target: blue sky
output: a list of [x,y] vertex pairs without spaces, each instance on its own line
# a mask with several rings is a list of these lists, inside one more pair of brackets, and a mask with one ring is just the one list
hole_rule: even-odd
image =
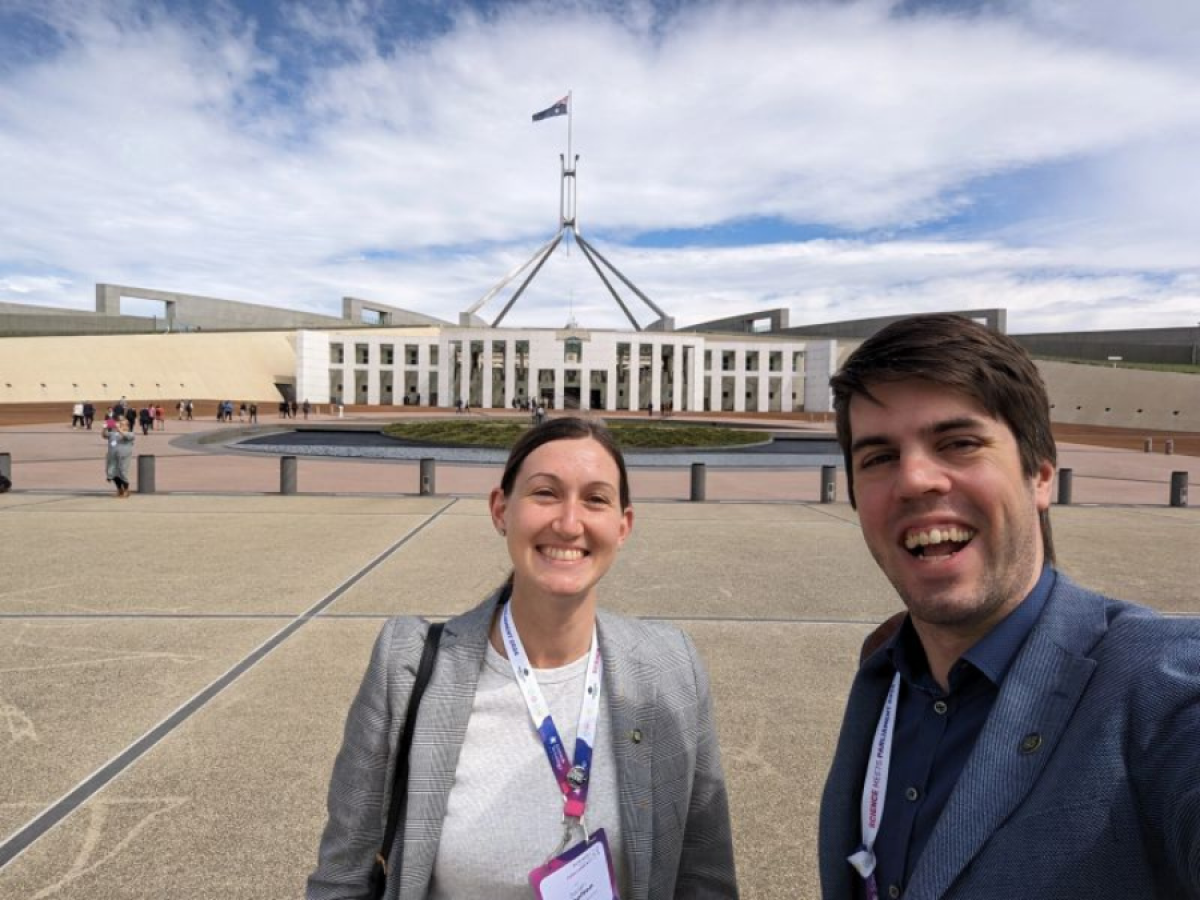
[[[133,0],[0,0],[0,301],[89,308],[99,281],[336,313],[348,294],[453,320],[553,234],[557,223],[559,154],[566,150],[566,117],[531,124],[530,115],[572,90],[580,230],[681,324],[784,305],[796,324],[925,310],[1005,306],[1012,331],[1196,325],[1200,317],[1200,5],[1192,0],[1100,0],[741,2],[236,2],[146,3]],[[554,254],[505,324],[624,327],[625,321],[577,249]],[[482,311],[492,319],[504,304],[503,294]]]

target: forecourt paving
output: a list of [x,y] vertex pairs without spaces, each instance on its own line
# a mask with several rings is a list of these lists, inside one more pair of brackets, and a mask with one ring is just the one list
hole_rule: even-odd
[[[316,852],[329,774],[346,712],[383,619],[398,612],[445,617],[470,607],[505,576],[508,561],[479,497],[152,495],[119,501],[104,495],[37,493],[0,494],[0,537],[6,578],[0,592],[0,753],[0,898],[251,898],[299,896]],[[819,798],[860,641],[899,604],[863,546],[853,511],[845,504],[638,502],[634,533],[601,588],[601,603],[624,613],[672,620],[693,636],[709,664],[731,799],[742,895],[775,900],[816,897],[815,830]],[[1062,566],[1089,585],[1175,613],[1200,614],[1200,511],[1160,507],[1069,507],[1052,512]],[[59,800],[150,732],[158,739],[96,789],[66,805]],[[48,810],[62,820],[32,839]],[[191,715],[170,717],[200,694]]]

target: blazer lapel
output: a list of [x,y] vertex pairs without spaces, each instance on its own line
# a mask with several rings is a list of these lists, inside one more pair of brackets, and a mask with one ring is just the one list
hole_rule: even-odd
[[448,801],[473,704],[494,611],[500,592],[498,591],[473,610],[446,623],[433,676],[422,700],[412,747],[406,825],[401,900],[419,900],[427,896]]
[[[973,750],[914,871],[906,896],[915,900],[940,899],[994,833],[1023,802],[1059,742],[1097,663],[1085,655],[1105,630],[1104,614],[1091,605],[1074,605],[1065,595],[1079,590],[1061,575],[1040,619],[1004,679],[1000,693]],[[1088,617],[1084,610],[1096,610]]]
[[653,674],[635,650],[642,638],[628,622],[599,610],[597,614],[598,630],[612,730],[611,738],[617,765],[622,830],[631,890],[631,900],[647,900],[653,851],[652,768],[651,762],[654,737],[654,715],[657,687]]

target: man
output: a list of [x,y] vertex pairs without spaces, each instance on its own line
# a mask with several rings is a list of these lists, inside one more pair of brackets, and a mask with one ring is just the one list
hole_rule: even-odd
[[1045,388],[1032,361],[1013,340],[957,316],[935,314],[895,322],[862,344],[832,381],[838,432],[851,495],[868,548],[908,608],[901,622],[864,646],[864,659],[853,684],[821,808],[820,867],[825,900],[875,897],[920,900],[1083,900],[1183,900],[1200,897],[1200,620],[1164,619],[1150,610],[1104,598],[1077,585],[1055,569],[1048,511],[1056,458]]

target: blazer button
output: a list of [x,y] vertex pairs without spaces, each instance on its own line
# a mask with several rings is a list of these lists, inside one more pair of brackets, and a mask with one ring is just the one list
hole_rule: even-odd
[[1041,746],[1043,742],[1042,736],[1037,733],[1030,733],[1023,738],[1020,745],[1020,752],[1023,754],[1030,754],[1038,750]]
[[888,896],[894,900],[900,897],[901,891],[898,885],[893,884],[888,887]]
[[906,789],[905,796],[910,802],[915,801],[919,798],[920,794],[917,788],[911,786]]
[[635,744],[639,744],[642,740],[642,733],[640,729],[635,729],[631,731],[630,736],[631,741]]

